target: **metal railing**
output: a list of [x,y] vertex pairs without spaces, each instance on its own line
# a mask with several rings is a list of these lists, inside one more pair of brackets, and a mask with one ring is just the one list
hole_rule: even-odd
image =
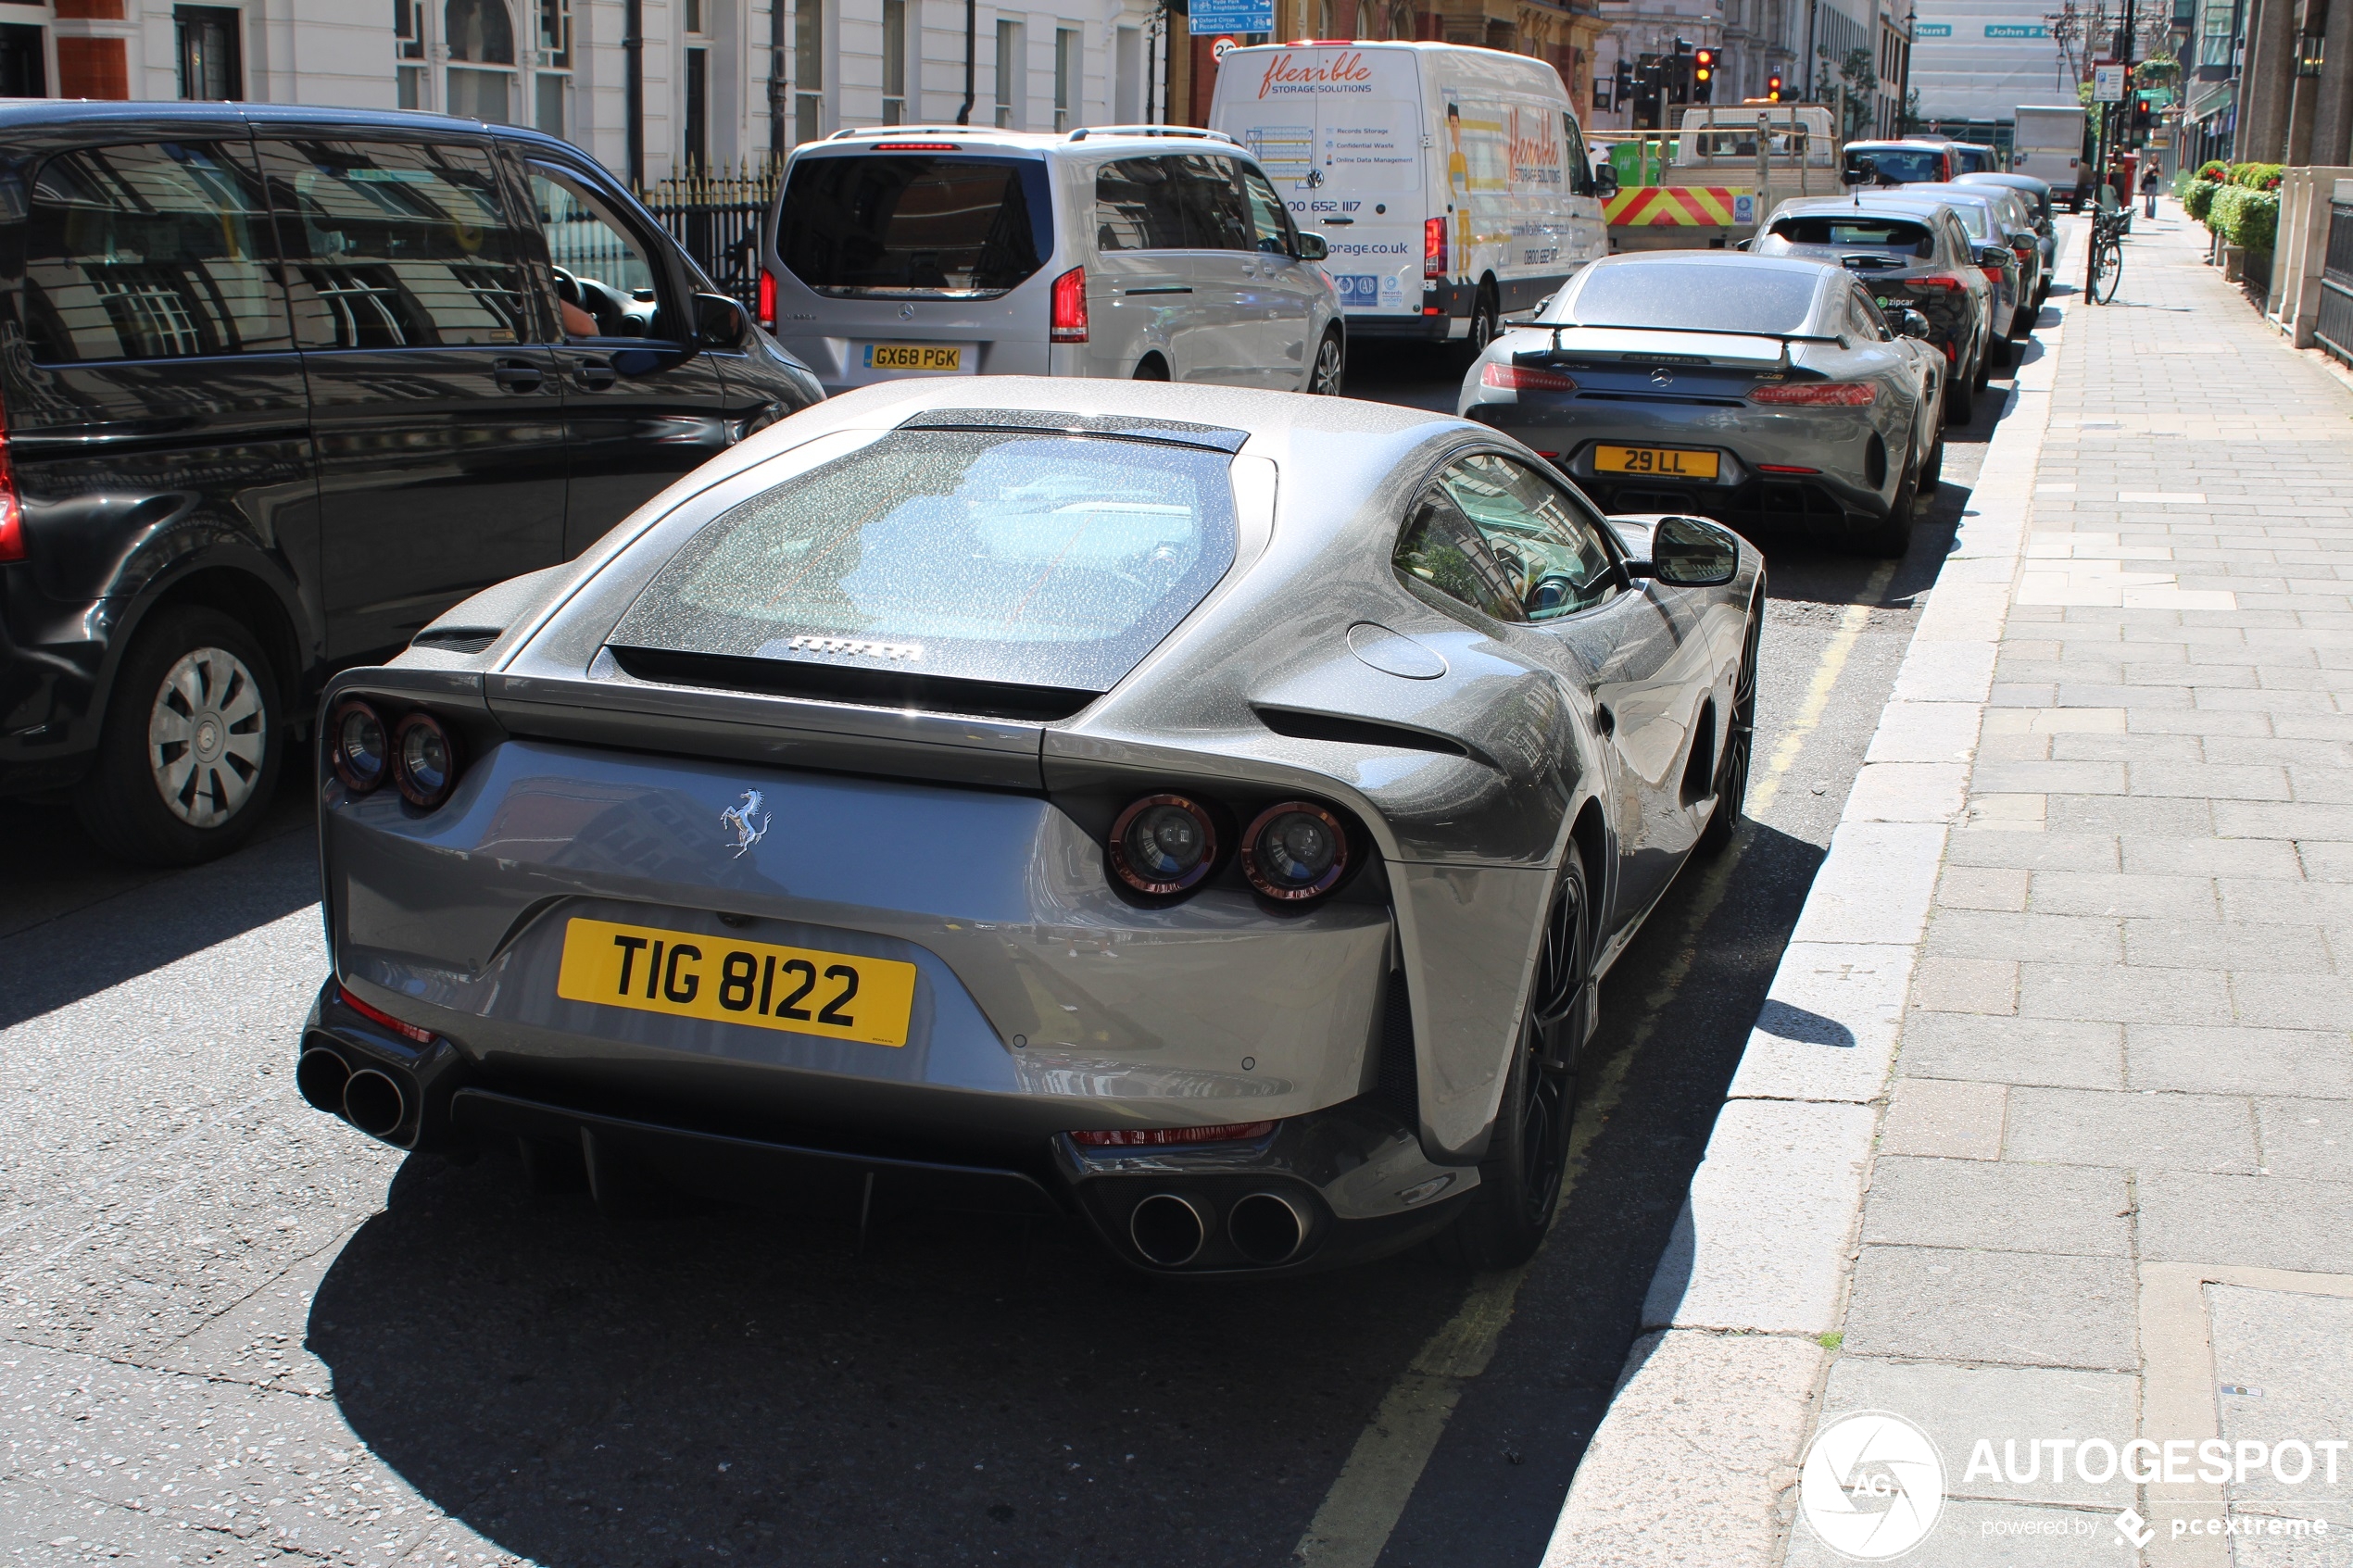
[[[2325,256],[2314,332],[2316,340],[2338,358],[2353,365],[2353,203],[2341,196],[2331,203]],[[2352,181],[2338,183],[2340,192]]]
[[691,174],[661,181],[640,194],[640,200],[721,289],[750,309],[757,307],[761,234],[777,191],[777,169],[772,167],[756,171],[745,168],[733,174]]

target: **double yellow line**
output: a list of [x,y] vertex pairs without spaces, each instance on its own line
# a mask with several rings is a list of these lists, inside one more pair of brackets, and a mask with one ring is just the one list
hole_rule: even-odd
[[[1423,1346],[1380,1402],[1295,1549],[1295,1559],[1315,1568],[1374,1568],[1466,1386],[1487,1368],[1531,1263],[1477,1275],[1459,1309]],[[1692,971],[1701,934],[1719,906],[1752,837],[1743,834],[1726,855],[1707,865],[1680,923],[1671,955],[1642,998],[1641,1011],[1624,1044],[1602,1065],[1592,1093],[1575,1109],[1562,1201],[1565,1210],[1593,1140],[1622,1098],[1628,1073]],[[1761,819],[1821,721],[1836,685],[1896,567],[1891,561],[1874,571],[1822,651],[1799,709],[1750,788],[1746,814]]]

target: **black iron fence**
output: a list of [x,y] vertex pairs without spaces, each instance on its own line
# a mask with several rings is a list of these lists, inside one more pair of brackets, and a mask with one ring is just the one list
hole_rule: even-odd
[[661,181],[641,194],[644,204],[723,291],[750,308],[757,308],[760,237],[776,194],[777,171],[771,169],[730,175],[690,175]]
[[2353,365],[2353,200],[2347,200],[2346,187],[2353,182],[2339,182],[2337,198],[2332,202],[2326,252],[2314,333],[2320,343],[2336,357]]

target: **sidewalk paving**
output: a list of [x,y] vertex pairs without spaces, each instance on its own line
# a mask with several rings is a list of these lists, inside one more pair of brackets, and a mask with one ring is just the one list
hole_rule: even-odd
[[[1851,870],[1832,851],[1703,1165],[1617,1403],[1581,1468],[1548,1563],[1820,1564],[1842,1561],[1801,1515],[1799,1459],[1812,1435],[1856,1410],[1893,1411],[1925,1431],[1942,1454],[1945,1499],[1934,1533],[1900,1561],[1915,1564],[2353,1565],[2352,1450],[2353,1376],[2353,391],[2296,353],[2202,258],[2204,235],[2170,202],[2130,240],[2115,305],[2069,305],[2054,373],[2021,375],[2020,398],[1923,621],[1965,628],[1946,649],[1917,644],[1843,825]],[[2144,1486],[2058,1456],[2137,1438],[2183,1440],[2187,1480]],[[2228,1481],[2199,1480],[2198,1440],[2227,1444]],[[1805,1012],[1816,1028],[1773,1024],[1774,1007]]]

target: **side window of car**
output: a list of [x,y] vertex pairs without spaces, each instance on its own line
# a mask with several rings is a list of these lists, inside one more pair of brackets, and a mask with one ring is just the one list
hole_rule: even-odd
[[258,178],[238,150],[209,143],[163,143],[83,149],[51,158],[34,177],[24,223],[23,331],[33,360],[48,364],[185,358],[290,349],[285,301],[273,271],[268,209]]
[[683,337],[671,324],[676,314],[662,297],[667,286],[650,242],[574,172],[536,161],[525,164],[531,207],[544,235],[553,270],[558,313],[565,339]]
[[1254,248],[1262,253],[1289,255],[1293,247],[1289,216],[1282,201],[1262,172],[1254,169],[1236,165],[1239,171],[1252,226]]
[[1432,486],[1417,499],[1392,558],[1395,570],[1499,621],[1523,621],[1528,616],[1514,593],[1509,577],[1480,534],[1441,486]]
[[1245,207],[1232,159],[1193,153],[1174,158],[1179,167],[1179,193],[1184,210],[1189,249],[1252,251],[1255,247],[1250,214]]
[[1877,307],[1869,296],[1857,289],[1849,294],[1849,314],[1853,329],[1867,341],[1890,341],[1893,334]]
[[261,142],[261,157],[285,261],[297,344],[313,349],[497,345],[538,340],[524,237],[512,224],[490,154],[476,146],[320,139]]
[[1095,220],[1098,252],[1186,249],[1183,207],[1178,197],[1178,169],[1175,158],[1155,157],[1115,160],[1103,165],[1097,170]]
[[1440,484],[1477,530],[1529,620],[1541,621],[1590,608],[1614,593],[1618,581],[1614,563],[1600,536],[1601,520],[1586,515],[1563,490],[1521,463],[1498,455],[1479,454],[1457,460],[1442,470]]

